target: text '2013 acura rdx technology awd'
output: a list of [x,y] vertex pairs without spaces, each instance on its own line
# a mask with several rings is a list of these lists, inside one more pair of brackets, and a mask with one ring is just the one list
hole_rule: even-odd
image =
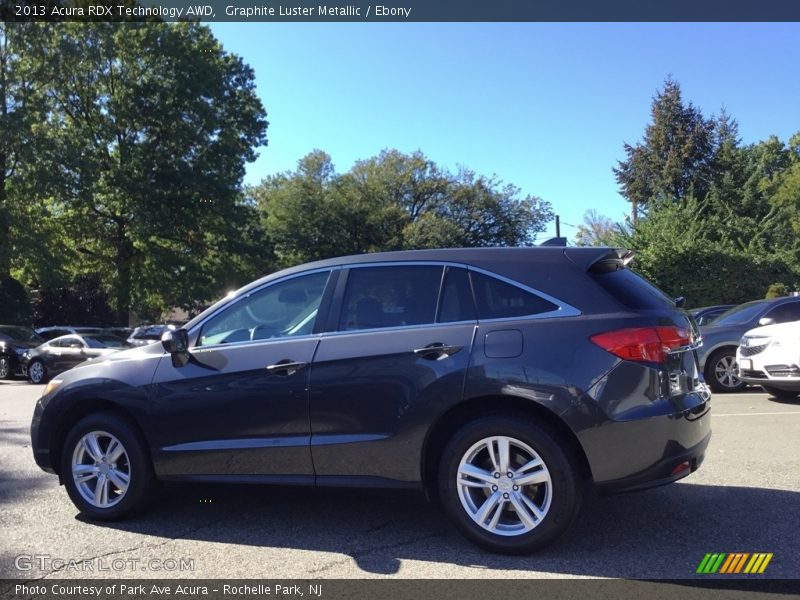
[[345,257],[298,266],[258,280],[208,309],[179,330],[165,332],[162,343],[124,351],[76,368],[51,381],[35,409],[31,431],[34,457],[42,469],[57,473],[79,511],[95,519],[118,519],[144,507],[154,492],[156,479],[331,486],[419,487],[440,501],[462,534],[493,552],[530,552],[554,540],[573,521],[588,485],[609,493],[673,482],[698,468],[710,438],[710,396],[698,372],[696,353],[699,337],[691,317],[664,294],[625,267],[631,254],[610,248],[539,247],[410,251]]

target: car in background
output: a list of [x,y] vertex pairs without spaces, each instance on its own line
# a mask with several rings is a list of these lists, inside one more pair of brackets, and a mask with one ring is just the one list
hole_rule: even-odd
[[103,332],[110,334],[123,339],[127,340],[133,332],[134,328],[130,327],[114,326],[109,327],[104,327]]
[[747,331],[741,339],[737,352],[737,361],[740,379],[748,384],[761,386],[765,391],[777,399],[786,400],[796,399],[800,393],[800,321],[763,326]]
[[126,340],[103,332],[95,334],[72,334],[53,339],[38,346],[26,352],[22,357],[22,362],[31,383],[39,384],[87,360],[105,356],[114,352],[133,347]]
[[174,325],[166,324],[155,324],[136,327],[127,339],[128,343],[134,346],[143,346],[151,344],[161,340],[161,337],[165,331],[177,329]]
[[142,509],[157,490],[157,479],[230,483],[280,483],[293,485],[420,488],[437,497],[460,531],[483,548],[506,553],[530,552],[555,540],[574,520],[585,493],[592,487],[610,493],[670,483],[694,472],[701,465],[710,437],[710,395],[698,371],[695,350],[700,341],[693,319],[672,300],[626,267],[632,253],[610,248],[539,247],[454,249],[379,253],[330,259],[274,273],[231,294],[180,329],[164,331],[161,341],[86,363],[52,380],[37,404],[31,424],[32,450],[39,467],[58,474],[74,504],[89,519],[116,520]]
[[77,327],[69,326],[47,326],[45,327],[37,328],[36,331],[44,340],[48,341],[65,335],[74,334],[98,334],[103,332],[103,328],[97,327],[81,326]]
[[736,362],[737,349],[743,335],[749,330],[762,326],[800,320],[800,297],[789,296],[778,298],[752,301],[736,306],[720,316],[710,325],[700,327],[704,343],[698,351],[699,362],[706,381],[714,392],[734,392],[742,390],[747,384],[738,377],[738,370]]
[[22,326],[0,325],[0,379],[7,379],[16,375],[25,377],[26,373],[22,360],[23,354],[45,342],[32,328]]
[[698,326],[704,326],[713,322],[717,318],[736,305],[727,304],[723,305],[708,306],[689,310]]

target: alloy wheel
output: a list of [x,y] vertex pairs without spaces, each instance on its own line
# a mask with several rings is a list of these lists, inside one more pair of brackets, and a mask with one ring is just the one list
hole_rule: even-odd
[[471,446],[464,454],[459,464],[457,474],[457,488],[462,507],[475,523],[490,533],[503,536],[516,536],[528,533],[542,523],[550,508],[552,497],[552,478],[542,458],[528,445],[514,438],[503,436],[491,436],[483,439]]
[[130,484],[131,468],[127,451],[117,437],[105,431],[91,431],[81,437],[74,450],[71,463],[72,477],[78,492],[85,501],[97,508],[111,508],[120,502],[126,494]]
[[28,371],[29,377],[32,382],[36,384],[41,383],[44,378],[44,367],[42,363],[37,360],[32,363],[29,367]]
[[741,384],[737,374],[738,367],[737,365],[735,356],[729,355],[721,357],[716,363],[714,369],[714,374],[720,385],[726,388],[734,388]]
[[0,379],[4,379],[8,377],[10,373],[10,364],[8,359],[4,358],[0,358]]

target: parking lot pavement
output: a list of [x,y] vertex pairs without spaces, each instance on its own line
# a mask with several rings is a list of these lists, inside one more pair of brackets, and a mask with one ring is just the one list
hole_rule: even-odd
[[635,494],[589,499],[575,525],[559,543],[540,553],[524,557],[495,556],[476,549],[452,530],[438,506],[427,503],[420,493],[380,490],[372,491],[205,485],[164,485],[161,500],[148,513],[134,520],[115,524],[96,524],[81,519],[54,477],[40,471],[32,460],[29,437],[30,415],[42,388],[22,382],[1,382],[0,391],[0,576],[25,578],[107,576],[131,577],[356,578],[391,576],[405,578],[558,578],[569,577],[690,578],[707,552],[771,552],[775,554],[763,577],[798,578],[800,572],[800,403],[780,403],[759,392],[717,396],[713,400],[713,437],[703,468],[679,483]]

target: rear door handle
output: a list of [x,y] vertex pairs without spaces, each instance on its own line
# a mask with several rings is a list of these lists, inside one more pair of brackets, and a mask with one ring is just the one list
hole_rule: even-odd
[[437,342],[424,347],[413,350],[415,354],[424,358],[434,360],[440,360],[459,352],[463,346],[457,345],[448,345]]
[[288,359],[284,359],[274,364],[266,366],[266,369],[270,374],[274,374],[280,376],[288,376],[304,368],[308,364],[305,362],[295,362]]

